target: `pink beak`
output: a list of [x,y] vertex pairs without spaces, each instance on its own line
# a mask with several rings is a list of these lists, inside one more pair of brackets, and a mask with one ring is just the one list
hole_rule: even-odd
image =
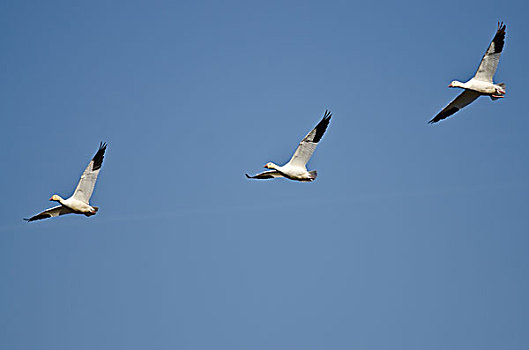
[[53,198],[50,198],[49,201],[53,201]]

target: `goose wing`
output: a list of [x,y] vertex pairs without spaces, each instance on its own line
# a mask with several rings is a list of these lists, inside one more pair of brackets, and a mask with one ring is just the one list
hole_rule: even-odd
[[101,168],[104,156],[105,151],[107,146],[106,143],[101,142],[99,148],[97,152],[88,165],[84,171],[77,186],[73,195],[73,199],[74,198],[88,204],[96,183],[97,178]]
[[475,76],[477,80],[489,82],[493,82],[493,77],[496,71],[504,44],[506,25],[502,23],[498,22],[498,28],[496,33],[483,57],[480,64]]
[[67,207],[60,205],[59,206],[53,207],[46,210],[36,215],[35,215],[28,219],[23,219],[29,222],[48,218],[52,217],[56,217],[62,215],[69,214],[75,212],[73,210]]
[[251,176],[247,174],[245,174],[246,177],[250,179],[269,179],[273,178],[284,177],[281,173],[275,170],[268,170],[270,171],[265,171],[261,173]]
[[450,116],[471,103],[479,97],[480,93],[470,90],[465,90],[432,119],[428,123],[432,124],[444,119]]
[[305,167],[306,164],[310,159],[318,143],[321,139],[327,128],[329,124],[332,114],[330,111],[326,110],[324,115],[322,119],[315,128],[310,131],[302,140],[298,146],[294,154],[288,164],[298,167]]

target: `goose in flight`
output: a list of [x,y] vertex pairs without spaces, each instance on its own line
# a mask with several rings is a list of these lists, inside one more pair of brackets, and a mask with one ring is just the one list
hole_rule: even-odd
[[293,180],[308,182],[314,181],[317,176],[317,170],[307,171],[306,165],[326,130],[332,115],[329,111],[326,111],[321,121],[303,138],[289,162],[283,166],[279,166],[271,162],[267,163],[264,167],[272,170],[265,171],[256,175],[252,176],[245,174],[247,178],[256,179],[267,179],[283,177]]
[[54,194],[50,199],[50,201],[55,201],[61,204],[46,210],[25,220],[29,222],[72,213],[77,214],[83,214],[88,217],[96,214],[99,208],[88,204],[95,186],[97,178],[101,168],[107,144],[101,142],[97,152],[84,171],[76,188],[72,196],[67,199],[63,199],[58,195]]
[[453,87],[462,88],[465,90],[458,96],[431,120],[428,123],[435,123],[450,116],[471,103],[476,100],[479,96],[484,95],[490,96],[492,100],[503,98],[506,92],[504,83],[494,84],[493,77],[496,71],[504,44],[506,25],[502,23],[498,22],[498,27],[496,33],[482,59],[478,69],[474,77],[468,81],[464,83],[457,81],[452,81],[448,87]]

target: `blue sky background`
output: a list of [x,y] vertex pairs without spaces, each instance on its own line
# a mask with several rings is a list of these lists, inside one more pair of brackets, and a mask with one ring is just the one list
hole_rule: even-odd
[[[528,162],[527,68],[528,2],[466,1],[419,2],[283,1],[89,1],[5,1],[0,4],[1,71],[0,148],[2,191],[0,237],[0,349],[21,349],[525,349],[529,348]],[[498,19],[507,22],[506,44],[495,80],[508,83],[506,99],[494,103],[483,97],[450,119],[433,126],[426,123],[460,91],[446,88],[450,81],[470,79],[494,33]],[[91,203],[102,208],[95,217],[70,216],[27,224],[21,220],[50,206],[49,197],[54,193],[69,196],[101,140],[110,143]],[[243,174],[260,172],[267,161],[287,162],[300,139],[318,122],[327,107],[335,115],[308,168],[319,170],[318,180],[310,184],[287,181],[248,181]]]

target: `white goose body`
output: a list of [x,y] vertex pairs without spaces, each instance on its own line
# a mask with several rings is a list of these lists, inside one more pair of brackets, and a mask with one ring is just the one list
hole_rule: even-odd
[[73,196],[70,197],[66,199],[64,199],[57,195],[58,198],[57,203],[58,201],[61,205],[70,209],[76,213],[88,215],[95,215],[98,209],[89,205],[89,204],[74,198]]
[[264,166],[266,168],[273,169],[277,171],[285,177],[292,180],[303,181],[313,181],[316,177],[313,172],[308,172],[305,166],[301,167],[302,166],[294,166],[288,163],[283,166],[279,166],[271,162]]
[[489,82],[478,80],[473,78],[468,81],[464,83],[457,81],[452,82],[450,87],[457,87],[478,92],[478,93],[486,95],[505,94],[505,90],[502,86]]
[[308,182],[314,181],[317,176],[317,170],[307,171],[306,166],[318,144],[326,130],[332,115],[329,111],[326,111],[322,119],[315,128],[312,129],[302,140],[299,144],[294,154],[288,163],[282,166],[276,164],[271,162],[267,163],[264,167],[271,170],[266,171],[253,176],[245,174],[247,178],[256,179],[268,179],[282,177],[297,181]]

